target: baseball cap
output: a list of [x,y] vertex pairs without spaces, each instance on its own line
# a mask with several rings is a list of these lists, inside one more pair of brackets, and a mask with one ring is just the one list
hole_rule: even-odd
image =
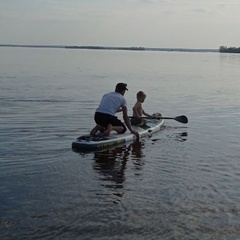
[[127,85],[126,83],[119,83],[116,85],[116,89],[114,90],[119,91],[128,90]]

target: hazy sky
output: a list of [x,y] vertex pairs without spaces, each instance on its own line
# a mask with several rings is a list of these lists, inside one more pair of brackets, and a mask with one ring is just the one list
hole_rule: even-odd
[[168,47],[193,48],[217,48],[221,45],[240,47],[240,32],[239,28],[240,20],[240,0],[0,0],[0,44],[39,44],[62,45],[86,45],[115,46]]

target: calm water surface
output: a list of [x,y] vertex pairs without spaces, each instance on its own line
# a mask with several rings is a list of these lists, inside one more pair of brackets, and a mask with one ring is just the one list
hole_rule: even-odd
[[[240,67],[240,55],[209,53],[105,51],[53,49],[9,48],[0,48],[0,225],[0,239],[240,239],[240,194],[239,190],[240,174],[240,120]],[[129,90],[126,94],[130,115],[137,91],[142,90],[146,92],[147,98],[144,107],[148,113],[161,112],[164,116],[173,117],[184,114],[188,117],[189,123],[185,125],[172,120],[166,120],[164,130],[150,137],[135,143],[98,153],[77,153],[71,150],[71,142],[78,136],[89,132],[94,124],[93,114],[103,93],[114,90],[116,83],[121,81],[128,84]]]

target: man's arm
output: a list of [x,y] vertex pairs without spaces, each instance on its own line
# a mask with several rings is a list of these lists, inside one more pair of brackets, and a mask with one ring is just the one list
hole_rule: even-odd
[[123,117],[124,121],[126,125],[130,132],[134,134],[139,138],[139,136],[138,132],[134,131],[132,128],[131,123],[128,116],[127,111],[127,107],[125,106],[122,107]]
[[117,113],[120,112],[122,112],[122,108],[120,107],[117,111]]

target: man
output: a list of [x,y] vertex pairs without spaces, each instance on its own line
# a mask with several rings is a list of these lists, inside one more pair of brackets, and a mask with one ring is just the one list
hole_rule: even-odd
[[[115,88],[115,92],[111,92],[104,95],[103,96],[99,105],[95,113],[94,119],[97,125],[91,130],[90,135],[92,136],[96,135],[99,130],[104,136],[108,136],[112,130],[116,131],[117,133],[121,134],[126,132],[126,127],[127,126],[127,127],[131,133],[137,135],[135,136],[139,137],[138,132],[134,131],[132,128],[127,112],[127,103],[125,98],[124,97],[125,91],[129,89],[127,89],[127,84],[123,83],[118,83]],[[126,125],[125,126],[123,122],[116,117],[115,113],[122,111],[123,115],[123,118]]]

